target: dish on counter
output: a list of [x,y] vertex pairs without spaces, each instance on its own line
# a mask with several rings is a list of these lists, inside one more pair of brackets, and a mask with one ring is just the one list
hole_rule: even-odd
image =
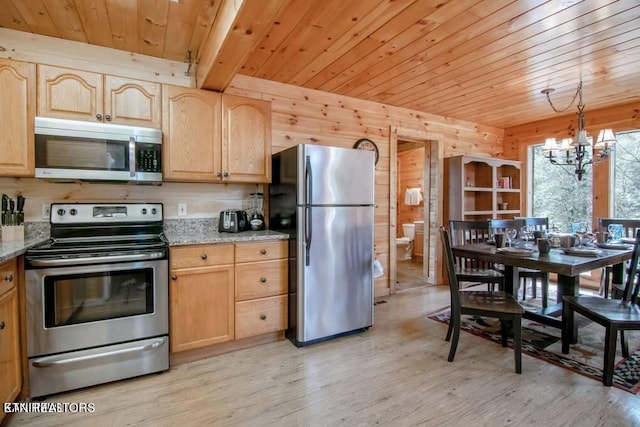
[[630,244],[634,244],[635,242],[635,238],[631,237],[624,237],[620,239],[620,242]]

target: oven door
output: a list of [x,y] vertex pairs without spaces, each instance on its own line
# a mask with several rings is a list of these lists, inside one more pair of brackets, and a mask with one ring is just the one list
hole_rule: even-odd
[[27,343],[28,357],[40,356],[124,342],[168,334],[168,261],[162,260],[30,269],[25,271],[25,279],[27,306]]

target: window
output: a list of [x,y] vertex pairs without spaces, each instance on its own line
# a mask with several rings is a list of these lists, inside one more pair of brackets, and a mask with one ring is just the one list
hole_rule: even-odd
[[614,171],[613,190],[613,209],[614,217],[619,218],[640,218],[640,186],[637,184],[640,176],[640,131],[629,132],[616,134],[617,143],[615,144],[612,159]]
[[[548,217],[550,228],[555,227],[561,231],[569,231],[572,223],[584,223],[591,230],[592,216],[592,165],[587,166],[587,173],[583,176],[581,182],[576,179],[574,166],[564,166],[554,165],[542,154],[542,144],[531,147],[529,154],[531,170],[530,178],[531,186],[531,215],[537,217]],[[636,196],[636,200],[640,202],[640,198]],[[640,189],[636,193],[640,196]],[[640,157],[640,149],[637,153]],[[640,210],[640,203],[637,204]]]

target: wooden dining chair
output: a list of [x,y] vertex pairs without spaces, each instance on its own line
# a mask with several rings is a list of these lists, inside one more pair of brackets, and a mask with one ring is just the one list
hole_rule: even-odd
[[[495,269],[493,264],[467,258],[459,257],[455,257],[454,260],[458,282],[472,283],[468,286],[487,284],[489,290],[495,290],[495,285],[498,285],[498,289],[503,290],[505,278],[504,274]],[[485,242],[489,239],[490,231],[488,221],[473,221],[449,220],[449,227],[451,242],[453,246]]]
[[621,300],[602,298],[598,296],[563,296],[563,303],[562,352],[568,355],[570,348],[570,337],[575,325],[574,313],[578,313],[596,323],[605,327],[605,332],[603,378],[603,385],[612,386],[618,331],[620,331],[622,353],[625,358],[629,356],[628,346],[625,340],[624,331],[629,330],[640,330],[640,307],[637,302],[640,285],[640,280],[637,276],[638,266],[638,252],[640,245],[640,229],[636,234],[629,271]]
[[[549,277],[547,272],[525,268],[519,268],[519,280],[522,284],[522,300],[524,301],[526,297],[527,279],[531,280],[532,284],[532,297],[537,299],[537,281],[539,278],[541,282],[542,304],[543,309],[548,307],[548,301]],[[507,229],[512,229],[514,228],[519,231],[522,227],[526,225],[526,221],[523,217],[518,219],[492,219],[488,220],[492,234],[499,233],[505,233]],[[517,295],[517,290],[513,292]]]
[[[522,295],[523,301],[526,297],[526,291],[527,279],[530,279],[532,283],[532,297],[537,299],[537,279],[541,279],[542,304],[543,308],[547,308],[548,304],[549,277],[548,273],[535,270],[524,269],[519,276],[523,279],[523,290]],[[548,217],[514,217],[514,220],[523,220],[525,226],[531,226],[535,232],[536,231],[548,232]]]
[[461,316],[464,314],[476,316],[482,316],[500,319],[501,327],[501,342],[503,347],[507,346],[507,335],[510,324],[513,330],[513,344],[515,364],[515,372],[519,374],[522,372],[521,359],[521,325],[524,308],[511,296],[501,291],[461,291],[459,285],[448,231],[441,225],[440,230],[441,239],[445,256],[445,261],[449,282],[451,301],[451,315],[447,334],[445,339],[451,343],[448,361],[453,363],[461,330]]
[[[609,294],[613,298],[620,299],[622,296],[625,282],[624,279],[618,283],[612,283],[613,279],[613,266],[607,266],[602,268],[602,273],[600,283],[600,294],[603,294],[604,298],[609,298]],[[609,224],[621,224],[623,228],[623,237],[629,238],[633,238],[640,228],[640,219],[603,218],[598,218],[598,231],[607,232]]]

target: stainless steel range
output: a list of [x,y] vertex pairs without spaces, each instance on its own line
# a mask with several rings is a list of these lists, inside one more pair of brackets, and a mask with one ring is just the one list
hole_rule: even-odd
[[52,204],[51,209],[51,238],[49,242],[28,250],[25,256],[25,277],[30,396],[36,397],[140,375],[166,370],[169,366],[168,305],[168,246],[163,233],[163,204],[141,203],[79,204]]

